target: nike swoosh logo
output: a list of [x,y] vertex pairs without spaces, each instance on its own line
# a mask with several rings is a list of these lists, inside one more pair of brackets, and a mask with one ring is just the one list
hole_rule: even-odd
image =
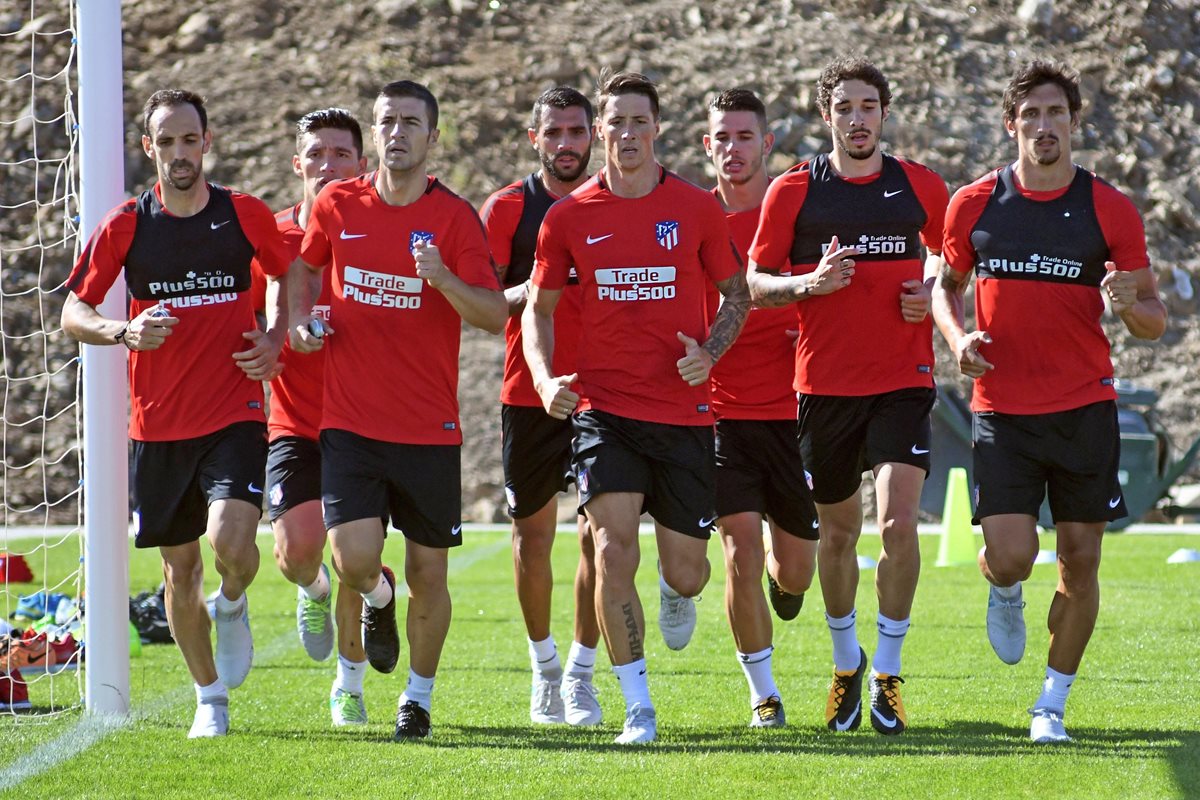
[[929,449],[920,449],[914,444],[911,449],[911,453],[915,455],[921,455],[929,453]]
[[884,199],[889,198],[899,194],[903,192],[903,190],[896,190],[892,191],[886,191],[883,193]]
[[1115,509],[1119,505],[1121,500],[1121,496],[1117,496],[1108,502],[1109,508]]
[[462,526],[461,523],[452,528],[451,533],[452,536],[456,536],[460,535]]
[[701,518],[699,522],[699,527],[704,528],[711,526],[714,521],[716,517],[706,518],[708,519]]
[[210,223],[211,230],[216,230],[230,222],[230,219],[222,222],[216,222]]
[[612,237],[615,234],[608,234],[596,237],[589,235],[586,240],[586,244],[591,245]]
[[897,719],[889,720],[881,715],[873,708],[872,711],[872,717],[884,726],[890,729],[895,727],[898,721]]
[[814,529],[818,529],[819,527],[819,520],[814,520],[812,523],[812,528]]
[[252,481],[248,486],[248,490],[253,493],[262,494],[261,488],[255,487]]
[[845,722],[835,721],[835,729],[839,731],[845,731],[850,730],[850,727],[859,716],[859,710],[855,708],[855,713]]
[[339,236],[340,239],[345,240],[361,238],[365,238],[368,234],[348,234],[344,229]]

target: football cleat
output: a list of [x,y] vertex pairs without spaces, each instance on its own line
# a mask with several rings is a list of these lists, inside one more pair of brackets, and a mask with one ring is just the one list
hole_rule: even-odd
[[382,573],[393,590],[393,597],[385,607],[376,609],[364,602],[361,616],[363,645],[369,662],[374,669],[382,673],[389,673],[394,670],[399,659],[400,645],[396,619],[395,578],[391,568],[383,566]]
[[906,729],[906,714],[898,686],[905,681],[898,675],[889,675],[878,673],[871,673],[870,683],[871,722],[876,731],[885,735],[897,735]]
[[857,729],[861,723],[862,685],[867,664],[865,652],[860,646],[860,662],[858,668],[852,671],[840,672],[835,669],[829,689],[825,716],[828,728],[835,731],[852,731]]

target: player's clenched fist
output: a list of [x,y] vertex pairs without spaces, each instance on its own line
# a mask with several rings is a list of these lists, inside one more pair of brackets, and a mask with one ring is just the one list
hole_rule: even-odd
[[444,279],[448,271],[441,257],[437,246],[423,241],[418,241],[412,248],[415,263],[417,276],[426,281],[436,289]]
[[578,378],[577,374],[573,373],[569,375],[550,377],[538,383],[535,388],[542,402],[543,407],[550,416],[557,419],[566,419],[574,412],[579,400],[579,395],[569,388]]

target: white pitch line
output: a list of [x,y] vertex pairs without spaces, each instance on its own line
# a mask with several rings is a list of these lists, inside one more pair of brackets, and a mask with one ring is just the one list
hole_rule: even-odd
[[[0,772],[0,787],[9,790],[29,779],[52,770],[61,764],[81,754],[112,734],[190,700],[194,697],[194,691],[186,686],[157,697],[126,715],[92,715],[85,712],[76,725],[62,733],[53,740],[22,755]],[[458,559],[451,557],[449,574],[458,573],[510,546],[510,540],[505,537],[487,545],[475,548]],[[269,663],[295,645],[295,632],[290,632],[279,637],[257,652],[256,663]],[[406,584],[398,580],[396,592],[404,591]]]

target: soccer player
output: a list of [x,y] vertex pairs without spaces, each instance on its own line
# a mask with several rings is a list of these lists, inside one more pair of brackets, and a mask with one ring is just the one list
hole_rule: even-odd
[[[399,658],[394,575],[381,561],[387,514],[405,537],[405,577],[409,593],[407,629],[410,668],[407,686],[400,699],[395,730],[396,740],[428,737],[434,679],[450,621],[451,601],[447,585],[448,548],[461,544],[460,433],[456,392],[461,321],[498,334],[506,318],[506,307],[478,217],[470,205],[425,172],[426,160],[439,135],[437,98],[423,85],[404,80],[384,85],[374,103],[372,134],[380,165],[373,173],[326,186],[312,206],[300,253],[289,274],[289,304],[292,308],[291,345],[299,353],[326,350],[320,441],[323,512],[338,578],[364,598],[362,633],[367,660],[378,672],[392,672]],[[329,319],[321,338],[312,334],[312,308],[326,264],[332,269]]]
[[[153,93],[144,105],[142,148],[155,165],[158,180],[152,188],[118,206],[96,230],[67,281],[69,293],[62,312],[63,329],[83,343],[126,346],[129,356],[135,547],[160,549],[166,585],[166,608],[174,636],[196,686],[198,702],[189,738],[222,736],[228,732],[228,689],[240,686],[250,670],[253,652],[245,591],[256,575],[260,559],[254,535],[259,521],[267,446],[261,381],[274,375],[287,317],[275,308],[268,331],[258,330],[250,291],[252,268],[274,278],[287,273],[287,255],[269,209],[260,200],[205,181],[202,158],[213,142],[203,98],[187,90],[165,89]],[[203,588],[203,565],[198,539],[207,536],[222,583],[215,599],[217,640],[215,661]],[[123,268],[130,298],[128,320],[104,318],[96,309]]]
[[[825,66],[818,80],[818,109],[831,134],[832,150],[790,169],[769,187],[751,254],[749,281],[756,302],[765,306],[799,302],[799,337],[795,354],[800,446],[820,518],[819,575],[834,652],[834,670],[825,713],[830,730],[855,730],[861,722],[861,692],[868,659],[857,637],[855,599],[859,578],[856,547],[862,528],[861,481],[865,470],[874,472],[882,546],[876,577],[878,643],[872,659],[870,698],[872,726],[882,734],[900,734],[908,724],[900,693],[901,654],[920,568],[917,529],[919,496],[930,465],[931,411],[934,402],[932,333],[926,273],[932,281],[940,260],[942,225],[948,194],[942,179],[924,166],[884,154],[879,147],[891,99],[888,81],[879,69],[863,58],[841,58]],[[929,252],[923,271],[922,244]],[[780,274],[790,263],[793,275]]]
[[[1069,741],[1063,722],[1066,701],[1097,617],[1099,602],[1098,571],[1105,524],[1128,514],[1118,478],[1119,431],[1110,344],[1100,324],[1104,296],[1133,337],[1157,340],[1165,330],[1166,314],[1148,258],[1142,221],[1130,200],[1106,182],[1072,162],[1071,137],[1079,128],[1082,104],[1077,73],[1064,65],[1036,60],[1019,66],[1008,84],[1002,101],[1003,125],[1017,147],[1016,161],[957,191],[946,214],[946,262],[933,293],[933,314],[963,373],[973,379],[975,520],[982,525],[985,544],[978,561],[989,588],[986,632],[999,659],[1012,665],[1022,658],[1026,640],[1021,582],[1030,575],[1038,549],[1036,519],[1047,491],[1057,534],[1058,586],[1049,611],[1050,646],[1042,691],[1033,706],[1030,736],[1036,742]],[[975,291],[976,331],[964,328],[964,294],[973,270],[978,279]]]
[[[321,505],[319,433],[324,353],[299,354],[285,344],[280,359],[286,369],[272,381],[268,433],[267,488],[268,510],[275,538],[274,555],[282,574],[298,587],[297,624],[301,642],[310,657],[320,662],[328,658],[334,646],[330,575],[323,561],[326,536]],[[307,113],[298,122],[292,168],[303,184],[302,201],[277,213],[276,220],[292,261],[298,256],[312,207],[321,189],[334,180],[353,178],[366,170],[361,126],[346,109],[328,108]],[[366,659],[360,638],[361,596],[343,584],[339,584],[336,607],[338,656],[336,676],[328,701],[334,726],[367,723],[363,692]],[[314,315],[327,318],[330,300],[329,271],[324,272]]]
[[[644,653],[644,619],[634,580],[639,560],[638,521],[643,509],[655,518],[660,567],[660,629],[669,648],[680,649],[688,643],[695,625],[694,600],[709,578],[706,546],[713,520],[714,461],[709,372],[739,333],[750,305],[744,272],[731,243],[721,207],[712,196],[664,169],[655,159],[654,144],[660,130],[657,87],[642,75],[623,71],[604,80],[598,98],[597,136],[603,143],[606,163],[600,173],[548,210],[539,235],[530,295],[523,317],[524,352],[545,411],[562,420],[573,414],[572,456],[582,506],[595,539],[597,617],[627,706],[620,744],[645,743],[656,738],[656,715],[649,694]],[[575,373],[563,375],[554,371],[554,310],[574,269],[580,283],[582,328]],[[726,298],[709,331],[706,324],[705,286],[713,280]]]
[[[724,549],[727,578],[725,604],[740,663],[750,687],[751,727],[782,727],[785,723],[783,704],[772,674],[772,623],[761,581],[766,566],[771,603],[782,620],[795,619],[814,574],[818,539],[817,518],[805,476],[796,437],[797,398],[792,386],[792,370],[780,367],[793,361],[796,309],[790,306],[752,309],[737,340],[711,371],[713,409],[716,417],[716,501],[717,525]],[[746,255],[758,225],[761,204],[770,180],[763,163],[775,141],[767,129],[766,109],[760,99],[747,89],[731,89],[717,95],[708,105],[708,131],[702,143],[717,172],[716,198],[721,202],[739,255]],[[771,547],[768,555],[764,553],[763,518],[769,523]]]
[[[541,163],[541,169],[495,192],[480,212],[508,303],[504,381],[502,391],[502,455],[509,512],[513,519],[512,537],[515,583],[526,626],[532,673],[530,717],[536,723],[600,724],[601,710],[592,681],[600,632],[595,618],[593,544],[583,516],[579,518],[580,559],[575,578],[575,635],[564,672],[550,628],[551,595],[553,584],[550,556],[557,523],[557,493],[566,490],[571,479],[570,444],[573,433],[570,422],[549,416],[542,407],[522,352],[521,322],[540,224],[550,205],[585,183],[592,139],[593,106],[581,93],[565,86],[547,89],[535,102],[528,138]],[[579,281],[570,279],[555,314],[555,371],[561,375],[573,372],[579,329]]]

